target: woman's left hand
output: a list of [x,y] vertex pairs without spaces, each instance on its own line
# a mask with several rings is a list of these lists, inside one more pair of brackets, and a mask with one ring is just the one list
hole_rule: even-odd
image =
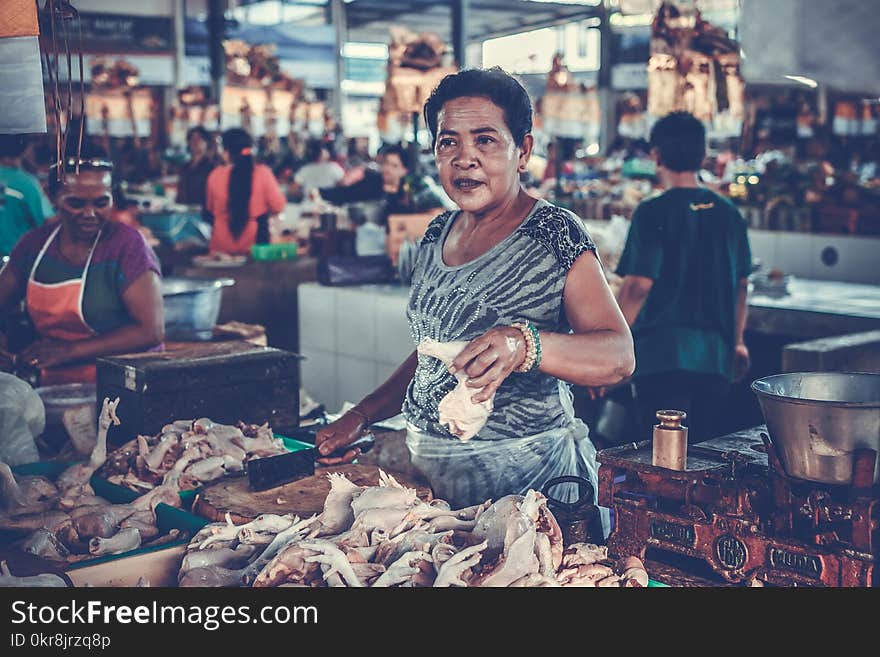
[[76,356],[71,342],[61,341],[49,338],[43,338],[33,343],[23,350],[17,357],[18,361],[28,366],[41,369],[52,368],[76,360]]
[[494,395],[507,376],[523,363],[526,357],[526,344],[519,329],[507,326],[493,328],[470,342],[454,360],[449,371],[454,374],[461,371],[468,376],[467,385],[473,388],[483,388],[472,397],[472,402],[478,403],[488,400]]

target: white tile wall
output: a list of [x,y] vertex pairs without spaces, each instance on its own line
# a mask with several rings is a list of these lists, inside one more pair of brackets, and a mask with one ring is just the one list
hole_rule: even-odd
[[336,338],[336,352],[348,356],[372,359],[371,354],[375,353],[377,340],[375,314],[375,308],[369,296],[355,289],[339,289],[335,291],[336,299],[336,315],[337,319]]
[[396,370],[402,363],[403,359],[398,363],[393,365],[382,363],[377,363],[376,377],[375,382],[375,387],[377,387],[385,382]]
[[[815,264],[813,277],[818,279],[873,284],[880,284],[880,241],[860,237],[816,235],[813,240],[811,256]],[[838,260],[834,266],[828,266],[822,262],[821,257],[823,250],[829,246],[837,250]]]
[[405,314],[407,298],[404,290],[371,286],[348,288],[323,287],[314,282],[299,286],[300,341],[302,354],[306,357],[301,370],[302,384],[312,397],[334,413],[346,401],[356,402],[386,380],[414,348]]
[[[804,278],[815,278],[813,272],[815,265],[813,254],[813,234],[784,233],[777,236],[778,243],[777,254],[780,263],[774,266],[790,274]],[[765,271],[771,268],[766,265],[770,264],[765,262]]]
[[772,268],[774,263],[779,261],[778,252],[778,233],[770,231],[756,230],[749,230],[749,242],[753,259],[760,259],[762,266],[765,270]]
[[338,394],[337,403],[330,410],[338,410],[345,401],[356,403],[375,389],[375,385],[377,365],[376,361],[340,355],[336,362],[336,378]]
[[309,348],[315,348],[334,353],[336,349],[336,304],[333,289],[315,284],[305,284],[298,287],[298,307],[300,348],[304,352]]
[[339,406],[339,393],[335,384],[336,376],[338,355],[333,352],[303,347],[302,352],[304,359],[301,363],[301,384],[308,392],[310,396],[318,402],[324,404],[329,411],[336,411]]
[[[811,234],[758,230],[751,229],[748,233],[753,256],[761,259],[765,272],[775,267],[801,278],[880,285],[880,239],[875,237]],[[838,250],[838,262],[833,266],[826,266],[821,259],[821,253],[828,245]]]

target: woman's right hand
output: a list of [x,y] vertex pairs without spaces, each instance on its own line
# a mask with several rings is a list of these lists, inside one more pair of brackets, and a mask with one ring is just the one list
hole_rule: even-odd
[[345,463],[351,463],[361,452],[360,448],[353,448],[345,452],[342,456],[334,457],[326,457],[326,456],[358,440],[366,427],[364,418],[356,413],[347,412],[335,421],[321,428],[316,435],[315,445],[319,453],[325,455],[315,460],[324,465],[335,465]]

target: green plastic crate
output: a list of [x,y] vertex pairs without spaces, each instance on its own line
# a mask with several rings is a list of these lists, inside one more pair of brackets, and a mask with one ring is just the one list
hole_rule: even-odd
[[297,259],[298,255],[298,247],[297,243],[292,243],[264,244],[256,244],[251,247],[251,256],[253,260],[258,261],[293,260]]
[[[160,503],[156,507],[157,525],[162,535],[174,528],[187,532],[191,537],[210,521],[183,510]],[[93,475],[89,481],[96,494],[114,504],[126,504],[137,498],[138,494],[128,489],[111,483],[99,477]],[[74,462],[38,462],[16,466],[12,468],[13,473],[20,475],[39,475],[53,480]],[[122,558],[155,551],[188,543],[188,538],[155,546],[133,550],[115,555],[108,555],[80,561],[68,566],[69,571]],[[181,493],[181,500],[185,505],[184,493]],[[195,494],[193,491],[190,496],[190,503]]]
[[109,555],[81,561],[70,565],[69,570],[74,570],[106,562],[156,551],[180,545],[186,545],[191,537],[210,522],[206,519],[195,515],[187,511],[169,506],[160,502],[155,509],[158,527],[161,534],[166,534],[172,529],[178,529],[187,533],[187,538],[158,545],[129,551],[115,555]]
[[305,449],[309,449],[314,447],[314,445],[292,438],[278,434],[275,434],[276,437],[281,439],[285,447],[291,452],[296,452]]

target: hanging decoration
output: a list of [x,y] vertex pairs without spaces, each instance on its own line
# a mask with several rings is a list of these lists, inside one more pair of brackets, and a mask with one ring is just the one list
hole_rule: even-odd
[[134,137],[136,146],[140,144],[140,138],[152,135],[153,101],[151,91],[140,85],[140,72],[138,68],[124,59],[111,60],[107,58],[98,57],[90,60],[89,64],[90,80],[90,89],[86,95],[85,104],[85,113],[90,133],[102,136],[109,146],[109,137]]
[[583,140],[594,142],[598,140],[600,111],[598,95],[595,89],[578,82],[565,65],[561,54],[557,53],[553,58],[550,71],[548,75],[544,94],[537,103],[536,128],[551,136]]
[[395,26],[390,29],[391,37],[387,69],[388,73],[385,92],[380,102],[378,127],[386,142],[398,142],[403,140],[405,126],[417,120],[425,102],[433,90],[446,75],[457,72],[457,68],[451,65],[451,54],[447,45],[434,33],[416,34],[402,27]]
[[[268,143],[274,143],[281,132],[287,132],[297,121],[304,131],[309,130],[309,116],[316,111],[323,115],[325,108],[324,103],[316,103],[307,91],[303,80],[292,77],[283,70],[273,45],[253,45],[241,40],[225,40],[227,84],[224,88],[220,109],[224,126],[240,125],[255,136],[265,136]],[[313,104],[319,107],[314,110],[310,109]],[[319,129],[316,135],[324,134]]]
[[710,131],[719,136],[734,136],[740,134],[744,112],[744,83],[739,70],[739,47],[724,30],[703,20],[700,11],[691,4],[680,5],[668,0],[661,4],[652,22],[651,55],[648,66],[648,113],[656,119],[674,111],[688,111],[710,126]]

